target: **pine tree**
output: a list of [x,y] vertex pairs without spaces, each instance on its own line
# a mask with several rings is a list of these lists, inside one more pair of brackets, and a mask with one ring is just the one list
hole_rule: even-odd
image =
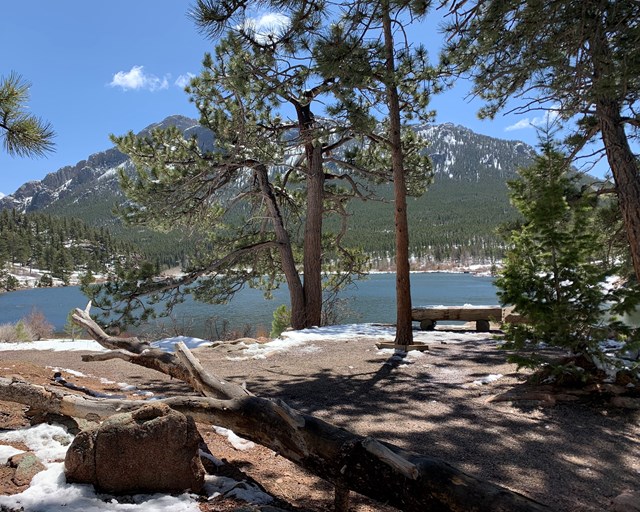
[[[183,284],[198,283],[192,288],[197,298],[213,302],[226,300],[245,283],[270,290],[284,274],[290,293],[292,325],[297,328],[321,324],[323,270],[337,260],[339,273],[324,282],[332,286],[343,286],[364,269],[364,261],[359,252],[345,248],[342,243],[348,225],[341,220],[337,232],[324,230],[324,216],[329,213],[347,219],[346,204],[351,197],[364,195],[358,173],[367,171],[336,159],[335,152],[356,136],[348,124],[317,118],[314,110],[335,85],[335,78],[319,79],[316,70],[305,62],[311,61],[310,39],[317,33],[320,18],[314,5],[303,2],[292,7],[292,26],[283,33],[270,33],[268,43],[252,30],[245,17],[236,22],[214,12],[215,2],[199,2],[193,13],[203,31],[215,35],[223,33],[214,55],[205,56],[202,74],[187,89],[201,114],[200,123],[214,133],[215,151],[207,151],[194,140],[185,141],[176,130],[156,130],[143,139],[131,135],[114,139],[120,150],[132,156],[138,173],[134,180],[122,175],[122,188],[136,206],[122,213],[128,221],[163,227],[178,225],[195,226],[207,241],[188,262],[189,277],[171,283],[154,281],[151,276],[134,290],[123,281],[103,286],[102,291],[126,302],[122,309],[123,319],[132,320],[130,304],[140,304],[139,295],[148,294],[167,299],[169,307],[184,291]],[[140,283],[140,274],[133,273],[128,276]],[[301,259],[304,281],[297,271]],[[289,118],[283,104],[295,115]],[[239,4],[235,12],[247,7]],[[299,62],[289,67],[286,62]]]
[[[404,38],[397,38],[397,27],[405,28],[410,22],[401,19],[418,20],[425,16],[429,3],[380,1],[382,2],[352,2],[341,4],[343,15],[333,26],[329,37],[315,49],[320,69],[325,77],[338,78],[341,85],[336,94],[338,100],[332,109],[335,115],[346,115],[360,133],[368,139],[368,148],[359,155],[361,165],[374,167],[384,160],[391,169],[394,193],[395,254],[396,258],[396,305],[397,315],[395,345],[408,346],[413,341],[410,285],[409,232],[407,209],[407,192],[422,193],[431,180],[431,162],[422,153],[425,144],[417,139],[407,122],[417,119],[427,123],[433,115],[427,109],[429,95],[433,86],[433,72],[427,61],[424,47],[412,48]],[[387,118],[381,131],[373,113],[383,112]]]
[[[614,299],[602,284],[616,269],[605,264],[600,260],[601,248],[599,233],[595,228],[597,197],[589,187],[579,183],[579,175],[572,173],[565,156],[557,150],[550,141],[542,144],[542,152],[533,165],[520,171],[520,179],[509,183],[512,201],[523,217],[522,227],[512,231],[509,240],[511,246],[504,261],[504,266],[496,283],[499,289],[498,295],[502,303],[511,305],[527,319],[527,323],[507,326],[505,347],[519,350],[535,348],[541,343],[564,348],[575,354],[581,354],[593,359],[602,357],[598,344],[609,335],[609,321],[606,316],[607,302]],[[519,363],[534,366],[540,365],[544,361],[534,354],[523,357],[515,356]]]
[[68,313],[64,327],[64,332],[70,337],[72,341],[75,341],[78,336],[82,333],[82,329],[74,322],[72,317],[75,311],[72,310]]
[[49,123],[43,121],[28,112],[26,106],[28,102],[30,84],[26,82],[17,74],[12,73],[7,77],[0,77],[0,129],[0,133],[5,151],[10,155],[21,156],[41,156],[53,150],[54,145],[53,140],[55,135]]
[[[506,2],[502,0],[477,0],[453,3],[448,32],[449,45],[444,59],[453,73],[471,75],[475,81],[474,93],[487,101],[480,116],[492,117],[505,108],[521,113],[546,109],[570,126],[573,134],[568,140],[575,154],[600,134],[613,176],[637,282],[640,282],[640,167],[630,143],[638,138],[640,89],[640,3],[636,1],[562,0],[551,2]],[[513,98],[522,100],[513,107]]]

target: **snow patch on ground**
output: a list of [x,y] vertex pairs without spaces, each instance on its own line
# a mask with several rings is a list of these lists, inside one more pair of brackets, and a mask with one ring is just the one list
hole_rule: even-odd
[[0,433],[0,441],[11,442],[22,442],[28,446],[43,463],[64,459],[67,448],[73,439],[72,435],[68,434],[64,428],[58,425],[40,424],[29,428],[10,431]]
[[19,453],[22,453],[22,450],[17,449],[11,446],[0,445],[0,464],[4,465],[11,457]]
[[226,428],[218,426],[214,426],[215,432],[220,435],[227,438],[231,445],[236,449],[242,451],[251,449],[255,447],[255,444],[251,441],[245,439],[238,436],[232,431]]
[[473,381],[473,385],[474,384],[479,386],[488,384],[495,381],[499,379],[504,376],[501,374],[490,374],[480,379]]
[[116,498],[96,493],[92,486],[66,483],[63,466],[63,462],[49,464],[47,469],[37,474],[33,479],[30,487],[23,492],[12,496],[0,496],[0,505],[16,509],[21,507],[26,512],[168,512],[199,512],[199,507],[193,496],[188,494],[183,494],[175,496],[162,494],[146,495],[135,495],[131,497],[132,503],[119,503]]
[[64,372],[77,377],[87,377],[87,375],[79,371],[64,368],[47,366],[46,368],[52,369],[56,372]]
[[27,342],[6,342],[0,343],[0,351],[40,350],[65,351],[88,351],[103,352],[108,350],[93,340],[71,340],[55,339],[53,340],[42,340]]
[[[179,495],[157,494],[142,494],[129,496],[119,501],[117,497],[95,492],[91,485],[81,484],[68,484],[65,479],[63,458],[73,438],[62,426],[41,424],[33,427],[0,433],[0,441],[9,442],[21,442],[27,445],[45,465],[47,469],[37,474],[33,479],[29,488],[21,493],[10,496],[0,496],[0,507],[7,507],[11,509],[21,509],[26,512],[200,512],[197,496],[186,492]],[[255,504],[266,504],[272,502],[273,498],[252,484],[221,477],[206,475],[205,492],[209,499],[222,495],[233,497]],[[8,446],[0,445],[0,463],[4,463],[10,457],[22,451]],[[227,436],[233,435],[242,442],[249,443],[227,430]],[[216,465],[222,462],[215,460]]]
[[[7,342],[0,343],[0,351],[37,350],[68,351],[88,351],[103,352],[107,350],[95,341],[91,340],[81,340],[54,339],[50,340],[42,340],[27,342]],[[211,342],[203,339],[183,336],[171,337],[151,343],[152,347],[157,348],[166,352],[174,352],[175,346],[178,342],[183,342],[190,349],[211,345]]]
[[211,341],[205,340],[199,338],[183,336],[176,336],[178,337],[167,338],[152,342],[151,346],[170,353],[175,352],[175,345],[180,342],[184,343],[190,350],[200,347],[213,345]]
[[[296,331],[287,331],[282,333],[281,337],[267,343],[243,344],[237,344],[244,349],[227,358],[231,360],[264,359],[275,353],[294,349],[304,352],[316,352],[322,350],[322,348],[312,344],[316,341],[346,341],[364,337],[384,342],[392,342],[395,338],[395,326],[376,324],[348,324],[305,329]],[[431,344],[446,343],[454,344],[472,340],[478,342],[495,342],[487,338],[487,333],[438,331],[414,331],[414,342]],[[412,358],[422,357],[418,350],[410,352]],[[393,353],[393,349],[388,351],[389,355]],[[379,354],[387,354],[387,352],[379,352]]]

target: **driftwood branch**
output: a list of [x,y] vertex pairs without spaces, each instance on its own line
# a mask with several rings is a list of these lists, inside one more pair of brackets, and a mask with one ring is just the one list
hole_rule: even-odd
[[[407,511],[520,511],[524,512],[548,510],[545,506],[517,493],[466,474],[443,461],[417,453],[405,451],[393,445],[358,435],[330,424],[316,417],[296,411],[280,400],[271,400],[255,396],[236,384],[226,382],[208,373],[184,344],[179,346],[176,353],[161,357],[147,345],[137,340],[110,337],[91,320],[87,311],[77,309],[73,317],[77,324],[89,327],[89,332],[96,341],[111,349],[110,355],[180,378],[205,396],[175,397],[161,400],[172,408],[192,417],[198,422],[223,426],[272,450],[334,484],[338,490],[336,503],[347,501],[348,490],[352,490]],[[133,410],[141,405],[143,401],[92,398],[9,379],[0,379],[0,399],[26,404],[37,410],[93,420],[101,420],[115,413]]]
[[195,390],[206,396],[220,398],[239,398],[252,395],[249,391],[235,384],[220,379],[206,372],[196,357],[191,352],[183,342],[179,342],[176,347],[176,354],[178,359],[188,371],[190,376],[190,382]]

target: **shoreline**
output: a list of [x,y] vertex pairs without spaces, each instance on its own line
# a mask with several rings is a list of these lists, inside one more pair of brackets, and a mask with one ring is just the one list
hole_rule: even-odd
[[[19,286],[12,290],[0,290],[1,294],[40,288],[48,288],[71,287],[80,285],[80,273],[75,271],[71,274],[68,285],[58,278],[52,278],[52,285],[43,287],[38,286],[41,277],[48,273],[37,269],[32,269],[21,273],[16,273],[9,271],[8,275],[13,277],[18,280]],[[480,277],[493,277],[496,268],[500,269],[501,261],[493,264],[480,264],[462,265],[458,266],[441,264],[436,265],[435,268],[425,268],[410,270],[410,274],[427,274],[431,273],[454,274],[468,274]],[[395,270],[391,269],[372,269],[364,275],[395,274]],[[162,272],[161,275],[167,277],[178,277],[183,273],[176,267]],[[101,275],[94,275],[96,283],[107,281],[107,276]]]

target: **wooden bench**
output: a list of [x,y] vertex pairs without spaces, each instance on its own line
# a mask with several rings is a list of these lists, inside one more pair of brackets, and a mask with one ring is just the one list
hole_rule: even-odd
[[503,322],[503,308],[496,305],[489,306],[450,306],[418,307],[412,309],[412,320],[420,322],[420,328],[423,330],[434,330],[437,321],[445,320],[458,321],[475,321],[477,332],[490,332],[490,321],[499,322]]

